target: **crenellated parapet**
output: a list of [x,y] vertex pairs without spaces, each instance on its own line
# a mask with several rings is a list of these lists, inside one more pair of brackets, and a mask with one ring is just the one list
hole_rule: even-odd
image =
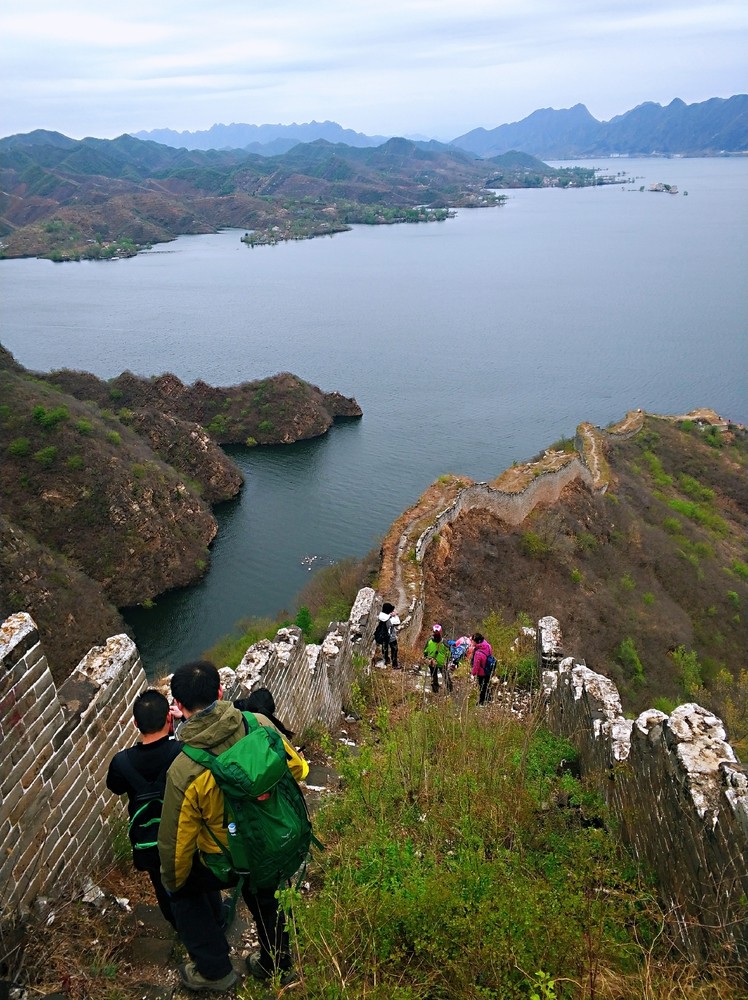
[[548,723],[553,730],[569,738],[578,750],[582,775],[604,796],[621,836],[643,862],[656,873],[672,927],[692,955],[731,957],[735,964],[748,962],[748,770],[740,763],[727,739],[722,720],[693,702],[679,706],[669,716],[652,708],[633,720],[623,717],[620,697],[613,682],[569,657],[560,657],[562,638],[558,621],[545,617],[538,624]]

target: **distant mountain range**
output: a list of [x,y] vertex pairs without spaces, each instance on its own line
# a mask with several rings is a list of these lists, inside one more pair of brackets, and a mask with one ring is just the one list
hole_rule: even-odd
[[134,137],[174,147],[201,150],[215,150],[238,149],[270,156],[283,154],[297,144],[313,142],[318,139],[323,139],[331,143],[341,143],[353,147],[368,147],[380,145],[392,136],[368,136],[343,127],[332,121],[313,122],[287,125],[273,124],[256,125],[246,124],[216,124],[207,130],[192,132],[177,132],[170,129],[159,129],[134,133]]
[[739,95],[726,99],[714,98],[698,104],[687,105],[678,98],[665,107],[655,103],[645,103],[607,122],[598,122],[581,103],[567,110],[541,109],[519,122],[502,125],[489,131],[479,128],[453,139],[452,144],[482,157],[492,157],[510,150],[520,150],[545,159],[619,155],[715,155],[748,151],[748,95]]
[[[482,158],[488,158],[515,150],[545,159],[619,155],[718,155],[748,151],[748,95],[737,95],[727,99],[717,98],[689,105],[677,98],[665,107],[649,101],[607,122],[600,122],[580,103],[569,109],[540,109],[520,121],[490,129],[478,128],[453,139],[450,144]],[[378,146],[391,136],[368,136],[326,121],[287,125],[216,124],[206,131],[178,132],[166,129],[134,133],[136,138],[152,140],[173,147],[191,149],[241,149],[267,156],[282,154],[298,143],[307,143],[320,139],[355,147]]]

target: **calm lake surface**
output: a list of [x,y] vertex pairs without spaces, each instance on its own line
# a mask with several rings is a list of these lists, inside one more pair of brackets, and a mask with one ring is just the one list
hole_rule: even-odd
[[[250,249],[239,242],[239,231],[180,239],[128,260],[59,265],[37,259],[1,262],[2,341],[23,365],[40,372],[68,366],[109,378],[127,369],[145,376],[171,371],[183,380],[228,385],[288,370],[328,390],[355,396],[365,412],[362,421],[336,425],[325,438],[289,447],[230,450],[248,480],[240,498],[217,507],[219,530],[209,574],[197,586],[160,597],[154,610],[128,613],[147,670],[156,674],[201,653],[243,617],[291,609],[312,568],[377,547],[391,522],[440,475],[450,471],[484,481],[539,452],[586,420],[604,426],[636,407],[659,413],[681,413],[705,404],[734,421],[748,422],[748,161],[735,159],[595,160],[606,173],[625,170],[636,182],[594,189],[514,191],[503,208],[467,211],[444,223],[361,228],[329,238]],[[638,190],[659,181],[679,186],[678,196]]]

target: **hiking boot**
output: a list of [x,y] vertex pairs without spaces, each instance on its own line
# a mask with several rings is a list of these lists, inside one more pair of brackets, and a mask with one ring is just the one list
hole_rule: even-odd
[[[246,965],[249,972],[254,978],[260,981],[268,981],[273,977],[273,973],[264,967],[261,963],[261,953],[258,951],[249,955],[246,960]],[[280,986],[286,986],[298,981],[298,976],[293,969],[280,970]]]
[[239,978],[236,972],[232,969],[230,973],[220,979],[207,979],[198,971],[194,962],[188,962],[179,966],[178,971],[182,984],[188,989],[194,991],[210,991],[218,993],[226,992],[238,982]]

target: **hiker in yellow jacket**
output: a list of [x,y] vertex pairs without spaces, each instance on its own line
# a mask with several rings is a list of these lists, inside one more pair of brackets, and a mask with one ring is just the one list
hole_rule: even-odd
[[[220,890],[224,886],[201,860],[201,855],[221,852],[213,837],[226,844],[223,795],[210,771],[181,753],[169,768],[158,840],[162,882],[168,893],[180,938],[192,960],[179,967],[180,979],[189,989],[219,992],[229,989],[238,979],[229,959]],[[185,720],[179,727],[179,739],[187,745],[220,754],[246,735],[243,714],[230,703],[221,700],[222,691],[218,669],[208,661],[198,661],[180,666],[171,677],[171,691],[178,710]],[[287,983],[292,973],[288,939],[283,911],[279,910],[274,890],[249,891],[245,884],[241,893],[256,923],[260,947],[259,954],[248,957],[249,972],[258,979],[268,979],[277,971]],[[290,770],[298,780],[308,774],[308,766],[284,738],[284,745]],[[260,713],[255,716],[261,725],[273,726],[271,721]]]

